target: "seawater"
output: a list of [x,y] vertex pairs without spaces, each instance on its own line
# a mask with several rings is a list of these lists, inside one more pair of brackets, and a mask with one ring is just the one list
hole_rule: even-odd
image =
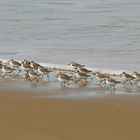
[[89,67],[113,70],[140,71],[140,24],[140,0],[85,0],[24,0],[0,0],[0,59],[8,59],[13,58],[19,60],[27,59],[41,62],[55,64],[66,65],[72,60],[84,64]]

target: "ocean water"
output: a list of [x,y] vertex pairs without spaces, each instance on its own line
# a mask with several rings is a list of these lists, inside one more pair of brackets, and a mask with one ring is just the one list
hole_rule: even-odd
[[85,0],[25,0],[0,0],[0,59],[7,59],[14,58],[20,60],[25,59],[29,59],[38,61],[46,63],[59,64],[67,65],[68,62],[72,60],[86,65],[91,67],[95,67],[103,69],[128,70],[132,71],[135,70],[140,71],[140,9],[140,0]]
[[35,60],[41,62],[47,63],[67,65],[68,62],[72,60],[77,62],[82,63],[90,67],[95,67],[103,69],[125,70],[132,71],[140,71],[140,7],[140,0],[85,0],[18,0],[0,0],[0,59],[8,59],[12,58],[20,60],[27,59]]
[[113,70],[140,71],[140,4],[140,0],[70,0],[0,0],[0,59],[8,59],[13,58],[19,60],[28,59],[46,63],[55,64],[66,65],[72,60],[84,64],[89,67]]

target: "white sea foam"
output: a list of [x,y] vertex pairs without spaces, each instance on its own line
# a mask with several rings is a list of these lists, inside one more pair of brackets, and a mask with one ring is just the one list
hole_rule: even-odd
[[[85,66],[85,68],[86,68],[93,71],[94,72],[98,72],[105,73],[113,75],[119,75],[124,71],[130,73],[132,73],[132,71],[125,70],[121,70],[107,69],[103,69],[94,67],[93,69],[93,67]],[[69,71],[73,71],[73,69],[68,65],[56,64],[48,63],[40,62],[36,62],[50,69],[56,70]],[[4,62],[2,63],[8,64],[6,63],[10,60],[8,59],[0,59]],[[19,62],[21,62],[20,60]]]
[[[94,72],[98,72],[110,74],[118,75],[122,73],[124,71],[130,73],[133,71],[124,70],[120,70],[110,69],[112,68],[108,69],[104,69],[93,67],[85,66],[85,68],[86,68],[93,71]],[[73,70],[70,66],[66,65],[57,64],[45,63],[40,62],[40,64],[47,67],[47,68],[59,70],[73,71]]]

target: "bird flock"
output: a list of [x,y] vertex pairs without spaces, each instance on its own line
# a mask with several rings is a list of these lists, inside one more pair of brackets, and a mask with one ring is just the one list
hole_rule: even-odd
[[103,73],[96,71],[96,72],[86,68],[85,65],[80,64],[72,61],[69,63],[68,62],[68,67],[71,69],[66,71],[57,69],[49,68],[34,61],[24,60],[21,62],[17,61],[13,59],[11,59],[7,61],[0,61],[1,79],[2,79],[6,80],[15,78],[14,79],[18,80],[21,78],[24,80],[31,82],[35,82],[38,83],[45,80],[50,81],[51,75],[51,74],[56,78],[55,81],[59,84],[61,88],[70,87],[72,83],[73,84],[77,85],[79,87],[87,87],[93,85],[93,81],[96,81],[100,87],[104,87],[103,86],[114,91],[116,90],[116,85],[119,84],[128,84],[131,86],[136,85],[134,86],[139,86],[140,77],[140,73],[139,73],[135,71],[131,74],[125,73],[127,72],[123,72],[117,76],[120,78],[114,78],[116,77],[110,74]]

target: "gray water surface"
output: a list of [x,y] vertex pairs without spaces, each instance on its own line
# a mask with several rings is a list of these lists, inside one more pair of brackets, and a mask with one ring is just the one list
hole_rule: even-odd
[[56,64],[61,64],[66,65],[69,61],[73,60],[84,64],[91,67],[95,67],[103,69],[108,69],[136,71],[140,71],[140,62],[139,58],[140,52],[140,1],[138,0],[76,0],[7,0],[0,0],[0,59],[7,59],[14,58],[20,60],[25,59],[30,59],[42,62]]

